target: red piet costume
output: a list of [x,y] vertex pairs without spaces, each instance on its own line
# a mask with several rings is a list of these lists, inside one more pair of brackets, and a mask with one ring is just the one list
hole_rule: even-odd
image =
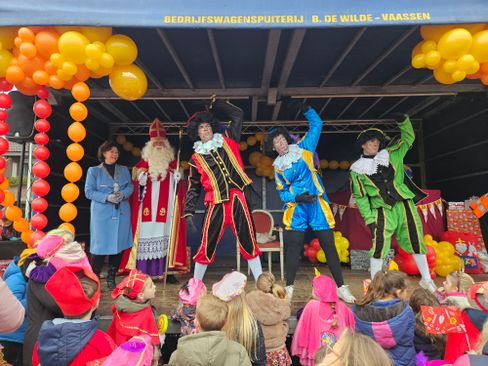
[[[152,176],[150,163],[155,165],[162,162],[151,161],[151,157],[143,155],[145,160],[141,160],[134,168],[133,173],[134,192],[131,203],[132,225],[132,230],[134,237],[134,246],[125,252],[122,260],[121,269],[131,269],[136,268],[153,277],[162,277],[166,268],[166,257],[169,253],[169,268],[176,270],[184,269],[186,262],[186,223],[181,218],[181,208],[183,204],[185,195],[185,184],[181,183],[177,185],[175,179],[176,161],[170,161],[165,174],[156,177]],[[164,125],[157,119],[151,124],[149,132],[150,140],[144,150],[154,148],[152,156],[164,156],[169,160],[174,158],[169,145],[163,147],[159,150],[155,148],[153,144],[167,142]],[[175,187],[178,191],[175,196]]]
[[[117,286],[112,293],[112,298],[117,299],[112,306],[113,319],[107,331],[107,332],[114,340],[117,345],[124,343],[134,336],[145,334],[151,337],[152,345],[160,345],[159,334],[155,317],[152,306],[148,303],[137,303],[134,301],[143,289],[145,283],[148,278],[146,274],[142,273],[134,268]],[[120,310],[124,308],[125,311]]]
[[253,259],[260,254],[255,238],[255,230],[244,191],[252,182],[245,172],[243,163],[240,155],[238,142],[240,138],[243,120],[243,111],[230,103],[218,101],[214,105],[214,109],[225,112],[231,118],[231,123],[224,134],[216,133],[217,123],[212,114],[205,112],[196,113],[190,120],[188,128],[190,137],[197,139],[196,131],[200,123],[208,123],[212,125],[213,137],[209,142],[196,141],[194,145],[195,152],[189,161],[190,167],[188,188],[184,212],[185,217],[193,215],[202,187],[205,191],[205,199],[206,211],[203,223],[201,242],[199,249],[194,258],[197,263],[204,264],[213,263],[216,248],[226,226],[230,225],[237,239],[242,256],[247,260]]

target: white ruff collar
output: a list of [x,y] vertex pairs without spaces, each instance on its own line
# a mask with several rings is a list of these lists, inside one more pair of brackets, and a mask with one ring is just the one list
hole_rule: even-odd
[[277,170],[283,171],[291,167],[293,163],[297,162],[302,156],[302,149],[296,144],[289,144],[288,147],[288,151],[286,154],[279,156],[274,160],[273,165]]
[[223,146],[224,140],[222,134],[218,133],[215,133],[212,139],[204,143],[200,140],[195,142],[193,147],[195,152],[201,154],[206,155],[210,153],[212,151],[214,151]]
[[387,167],[389,166],[389,154],[387,150],[383,149],[373,158],[366,158],[362,157],[353,164],[350,169],[351,170],[359,174],[373,175],[377,173],[378,167],[379,165]]

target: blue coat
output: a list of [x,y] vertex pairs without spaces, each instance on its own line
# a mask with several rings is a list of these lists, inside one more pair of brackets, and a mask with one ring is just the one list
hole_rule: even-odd
[[[25,308],[25,314],[27,314],[27,300],[26,298],[27,284],[18,265],[19,257],[16,256],[12,262],[10,263],[5,272],[3,278],[8,287],[18,300]],[[7,341],[20,343],[24,343],[24,337],[28,322],[26,316],[23,323],[15,332],[9,333],[0,333],[0,341]]]
[[[133,192],[133,186],[130,173],[127,167],[120,165],[116,165],[113,179],[106,169],[101,164],[88,169],[85,187],[85,194],[87,198],[91,200],[90,221],[90,253],[97,255],[112,255],[117,254],[126,249],[131,247],[133,242],[131,226],[131,214],[129,198]],[[124,198],[117,208],[114,204],[106,201],[109,194],[114,193],[114,184],[116,181],[119,186],[119,191],[124,193]]]

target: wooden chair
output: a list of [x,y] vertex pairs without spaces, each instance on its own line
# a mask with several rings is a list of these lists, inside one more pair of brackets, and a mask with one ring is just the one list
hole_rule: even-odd
[[[281,279],[284,280],[284,253],[283,232],[283,228],[274,225],[274,220],[271,214],[265,210],[253,210],[252,215],[256,231],[256,235],[261,234],[271,237],[273,233],[277,233],[279,238],[263,243],[258,243],[258,246],[262,253],[268,252],[268,262],[269,272],[272,272],[272,252],[279,252],[280,258]],[[240,271],[240,252],[238,247],[237,250],[237,270]]]

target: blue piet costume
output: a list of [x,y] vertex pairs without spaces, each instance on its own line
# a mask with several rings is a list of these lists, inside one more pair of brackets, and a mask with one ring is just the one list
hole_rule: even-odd
[[[273,164],[275,169],[275,180],[281,199],[285,203],[283,221],[287,230],[293,230],[305,232],[309,226],[315,231],[332,229],[335,225],[334,217],[329,205],[329,201],[321,179],[313,163],[313,155],[319,140],[322,128],[322,121],[316,111],[310,108],[304,113],[310,124],[309,130],[303,139],[297,144],[291,144],[287,153],[276,158]],[[311,203],[297,203],[294,198],[306,192],[319,198]]]
[[283,221],[288,233],[285,261],[287,293],[291,296],[300,256],[303,246],[305,231],[310,227],[318,239],[321,246],[325,253],[330,271],[338,287],[338,294],[345,302],[351,302],[355,300],[348,288],[344,284],[339,260],[334,241],[334,236],[331,229],[336,225],[321,178],[318,174],[313,162],[313,155],[319,141],[322,129],[322,120],[315,110],[309,107],[302,106],[302,110],[309,123],[309,130],[303,139],[296,144],[291,144],[292,140],[286,129],[282,127],[273,128],[268,135],[266,143],[269,149],[280,145],[281,135],[287,142],[285,153],[278,156],[273,163],[275,170],[275,180],[281,199],[285,203]]

